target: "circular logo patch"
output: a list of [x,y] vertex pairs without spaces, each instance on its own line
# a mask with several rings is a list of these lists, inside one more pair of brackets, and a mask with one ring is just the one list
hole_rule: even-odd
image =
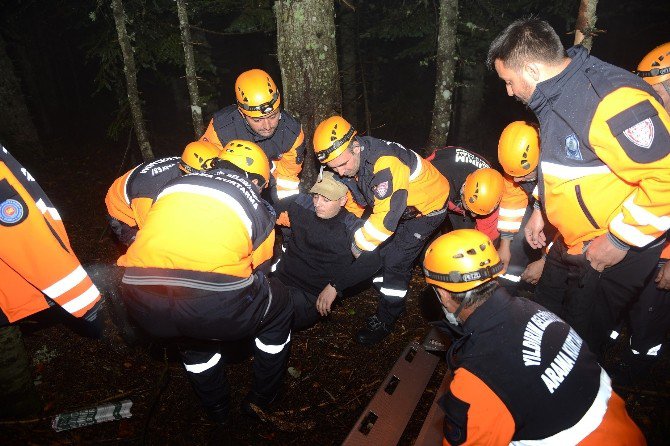
[[24,209],[21,203],[13,199],[8,199],[0,204],[0,222],[4,223],[9,225],[14,224],[20,221],[24,215]]

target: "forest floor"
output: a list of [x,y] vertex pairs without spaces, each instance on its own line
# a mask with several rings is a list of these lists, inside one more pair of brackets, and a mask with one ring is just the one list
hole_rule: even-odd
[[[339,303],[330,316],[312,328],[292,335],[293,342],[284,395],[273,407],[276,422],[255,422],[240,414],[239,405],[250,384],[251,360],[245,357],[229,367],[228,377],[232,385],[232,409],[228,425],[223,429],[210,422],[201,408],[173,347],[157,344],[127,346],[111,318],[106,321],[104,338],[100,341],[81,337],[61,323],[45,324],[26,319],[20,324],[29,356],[32,360],[35,383],[44,405],[43,416],[36,420],[0,421],[3,445],[78,445],[101,444],[160,445],[336,445],[342,442],[405,347],[412,341],[422,342],[429,329],[419,310],[418,297],[423,287],[420,272],[417,268],[410,286],[407,312],[387,339],[371,348],[358,345],[352,337],[376,307],[377,296],[369,290]],[[108,151],[100,147],[81,151],[76,157],[52,157],[49,161],[30,164],[21,159],[51,198],[63,217],[73,247],[84,265],[110,265],[118,258],[119,250],[106,229],[104,195],[114,179],[122,173]],[[651,376],[636,387],[614,387],[625,400],[630,414],[644,432],[650,445],[668,445],[670,436],[670,358],[666,351],[652,370]],[[130,418],[58,432],[50,426],[55,415],[127,399],[133,402]],[[412,445],[447,368],[442,358],[399,444]],[[623,344],[622,340],[612,350],[605,366],[616,363]]]

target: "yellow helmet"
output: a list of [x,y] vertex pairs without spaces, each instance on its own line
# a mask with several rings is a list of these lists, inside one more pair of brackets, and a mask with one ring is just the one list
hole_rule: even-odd
[[509,175],[513,177],[522,177],[527,175],[534,171],[538,165],[540,153],[539,135],[535,126],[523,121],[515,121],[506,126],[500,137],[498,147],[498,159],[504,171]]
[[424,274],[426,282],[456,293],[465,292],[489,281],[501,274],[504,266],[491,240],[482,232],[472,229],[462,229],[452,231],[437,238],[427,248],[423,263]]
[[218,146],[210,142],[202,141],[196,141],[188,144],[183,151],[179,166],[181,170],[187,173],[192,173],[204,170],[211,169],[215,164],[221,151]]
[[273,112],[278,109],[281,102],[280,93],[271,77],[265,71],[258,69],[253,69],[244,72],[238,76],[235,85],[235,89],[237,104],[240,111],[247,116],[255,118],[263,117]]
[[268,183],[270,175],[270,167],[268,159],[262,148],[253,142],[242,140],[232,140],[224,146],[220,156],[223,161],[228,161],[241,169],[251,175],[257,175],[263,179],[264,183],[260,185],[262,187]]
[[319,124],[314,133],[313,142],[314,150],[319,161],[323,164],[330,162],[345,151],[357,133],[350,123],[340,116],[336,115],[326,119]]
[[644,79],[649,85],[654,85],[670,79],[670,41],[657,47],[647,54],[642,60],[637,67],[636,74]]
[[472,212],[479,215],[487,215],[494,211],[499,204],[503,194],[504,182],[502,175],[494,169],[490,168],[483,168],[475,171],[468,175],[462,187],[462,202],[465,207]]

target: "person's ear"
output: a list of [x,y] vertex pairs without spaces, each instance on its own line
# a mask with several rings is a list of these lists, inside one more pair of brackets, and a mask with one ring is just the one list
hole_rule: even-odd
[[341,207],[345,206],[348,200],[348,196],[346,194],[338,200]]
[[541,75],[541,68],[537,63],[533,62],[528,62],[524,64],[523,69],[524,74],[531,79],[536,83],[539,82]]

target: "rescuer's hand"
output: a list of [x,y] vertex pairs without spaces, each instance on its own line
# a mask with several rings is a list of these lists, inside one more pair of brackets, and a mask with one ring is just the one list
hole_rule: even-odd
[[534,209],[530,218],[524,228],[525,237],[527,241],[532,248],[537,249],[544,247],[546,244],[546,237],[543,231],[544,223],[543,217],[540,209]]
[[606,268],[614,265],[620,262],[625,257],[627,250],[617,248],[609,239],[605,233],[592,241],[589,245],[585,253],[586,259],[596,271],[601,272]]
[[319,295],[316,302],[316,308],[321,316],[325,316],[329,314],[331,310],[331,306],[337,295],[337,291],[332,285],[328,284],[322,291]]
[[670,290],[670,262],[666,262],[660,269],[655,281],[657,284],[657,288],[666,290]]
[[83,316],[78,322],[77,332],[83,336],[95,339],[101,339],[102,337],[104,324],[103,323],[103,318],[101,308],[102,306],[100,301]]
[[524,271],[521,276],[521,280],[534,285],[538,282],[542,273],[545,264],[545,260],[546,259],[542,258],[538,260],[529,264]]
[[501,238],[500,243],[498,250],[498,254],[500,259],[504,266],[504,269],[507,270],[509,263],[511,259],[511,252],[510,247],[511,243],[511,239]]

